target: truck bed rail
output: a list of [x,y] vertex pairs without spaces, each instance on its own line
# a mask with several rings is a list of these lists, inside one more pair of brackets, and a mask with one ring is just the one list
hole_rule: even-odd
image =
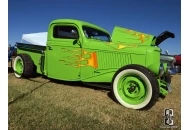
[[42,53],[42,51],[45,51],[46,47],[46,46],[35,45],[23,43],[16,42],[16,47],[19,49],[29,51],[40,53]]

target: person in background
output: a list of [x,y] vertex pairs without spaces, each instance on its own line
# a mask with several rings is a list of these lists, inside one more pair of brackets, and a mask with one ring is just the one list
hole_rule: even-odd
[[14,46],[11,46],[9,43],[8,50],[8,62],[12,61],[11,60],[11,57],[16,55],[16,50]]

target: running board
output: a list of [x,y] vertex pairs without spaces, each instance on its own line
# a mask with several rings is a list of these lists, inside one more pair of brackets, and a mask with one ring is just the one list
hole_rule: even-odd
[[95,87],[103,88],[107,89],[111,89],[111,84],[101,84],[93,83],[89,83],[83,82],[84,84]]

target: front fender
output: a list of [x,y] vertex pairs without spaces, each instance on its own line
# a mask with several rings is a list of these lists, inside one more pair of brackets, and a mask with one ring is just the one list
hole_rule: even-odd
[[154,64],[150,64],[150,65],[146,67],[155,74],[158,75],[159,74],[159,70],[160,64],[156,63],[152,63]]

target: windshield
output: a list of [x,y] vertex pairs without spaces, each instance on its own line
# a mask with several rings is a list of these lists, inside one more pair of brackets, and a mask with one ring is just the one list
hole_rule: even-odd
[[97,39],[98,40],[110,42],[110,38],[109,34],[108,34],[104,32],[90,27],[85,26],[81,27],[83,28],[83,31],[86,37],[90,39]]

